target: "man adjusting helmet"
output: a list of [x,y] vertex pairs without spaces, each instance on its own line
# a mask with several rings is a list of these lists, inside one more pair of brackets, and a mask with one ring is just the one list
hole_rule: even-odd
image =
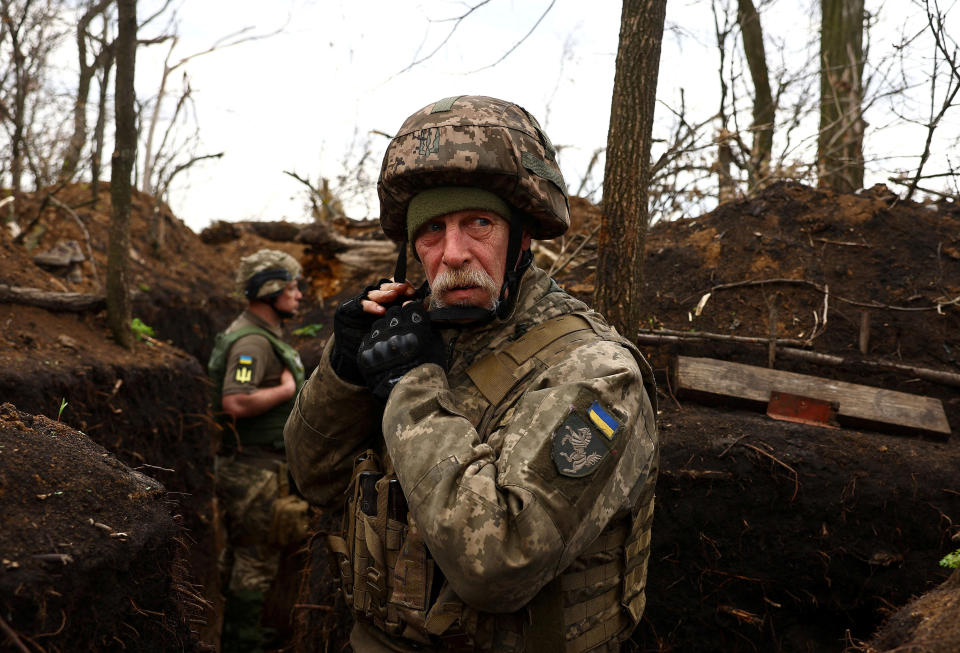
[[393,279],[373,285],[339,307],[322,362],[300,393],[284,431],[292,473],[308,500],[321,505],[347,500],[342,531],[328,538],[343,593],[356,618],[350,641],[356,651],[570,651],[617,650],[642,615],[658,453],[652,373],[637,349],[584,304],[565,293],[531,260],[530,241],[562,235],[569,225],[568,200],[552,144],[532,116],[516,104],[481,96],[461,96],[433,102],[408,118],[386,150],[378,186],[383,231],[394,241],[408,243],[428,282],[419,291],[405,281],[406,257],[401,253]]

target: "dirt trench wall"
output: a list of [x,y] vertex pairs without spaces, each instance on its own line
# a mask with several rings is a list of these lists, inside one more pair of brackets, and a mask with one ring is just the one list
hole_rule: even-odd
[[150,652],[198,650],[188,620],[199,615],[187,604],[185,571],[177,562],[182,546],[181,530],[171,512],[167,494],[156,480],[127,468],[108,452],[82,434],[61,423],[18,411],[10,404],[0,405],[0,505],[4,517],[0,536],[0,626],[0,648],[7,650],[62,652],[129,650]]
[[848,644],[869,639],[887,613],[942,582],[948,573],[937,562],[957,546],[951,538],[960,533],[960,495],[957,484],[960,451],[949,443],[780,422],[756,414],[714,410],[685,402],[682,411],[666,411],[663,418],[661,475],[658,483],[645,616],[633,638],[642,650],[841,652]]
[[57,419],[61,400],[67,403],[59,418],[62,423],[77,429],[118,457],[120,461],[157,479],[169,493],[171,513],[178,519],[184,544],[185,584],[193,585],[191,591],[209,603],[194,625],[207,642],[216,636],[220,602],[216,563],[220,535],[215,517],[213,459],[215,431],[206,408],[207,394],[206,376],[195,359],[181,354],[172,357],[167,349],[163,356],[126,367],[90,364],[77,368],[38,368],[31,374],[0,372],[0,397],[23,412]]
[[155,330],[156,339],[169,342],[194,357],[204,366],[209,359],[215,335],[226,327],[244,308],[244,303],[239,299],[216,292],[206,296],[187,296],[162,288],[154,288],[145,296],[135,300],[133,304],[133,315]]

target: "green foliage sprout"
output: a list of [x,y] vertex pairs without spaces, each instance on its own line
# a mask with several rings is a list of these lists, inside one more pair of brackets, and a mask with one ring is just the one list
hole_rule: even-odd
[[315,337],[320,332],[323,327],[323,324],[313,323],[314,324],[309,324],[294,330],[292,333],[297,336]]
[[59,422],[61,418],[63,412],[66,407],[67,407],[68,403],[64,398],[61,399],[61,404],[60,404],[57,416],[57,421]]
[[138,318],[133,318],[131,322],[131,329],[138,340],[143,340],[145,336],[153,337],[155,333],[152,327],[144,323]]
[[948,568],[955,569],[960,568],[960,548],[955,551],[947,555],[940,561],[940,565]]

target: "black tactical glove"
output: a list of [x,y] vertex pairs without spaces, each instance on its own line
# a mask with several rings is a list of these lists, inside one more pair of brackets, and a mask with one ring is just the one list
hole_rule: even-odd
[[357,363],[364,380],[374,395],[385,402],[395,384],[410,370],[425,363],[435,363],[445,368],[444,344],[440,334],[432,328],[429,317],[425,309],[417,302],[410,302],[403,306],[390,308],[384,317],[374,323],[371,332],[364,337],[357,358]]
[[[362,301],[366,299],[371,291],[379,289],[382,284],[392,282],[384,278],[374,284],[367,286],[361,294],[340,304],[335,311],[333,327],[335,340],[331,356],[331,367],[341,379],[361,386],[364,381],[357,364],[357,355],[363,338],[371,329],[374,323],[380,316],[364,312],[362,306]],[[386,306],[399,305],[398,300]]]

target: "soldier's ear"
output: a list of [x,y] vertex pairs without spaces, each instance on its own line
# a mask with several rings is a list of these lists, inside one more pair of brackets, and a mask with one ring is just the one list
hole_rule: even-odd
[[522,236],[521,247],[521,251],[524,251],[530,249],[531,243],[532,238],[530,233],[525,230]]

